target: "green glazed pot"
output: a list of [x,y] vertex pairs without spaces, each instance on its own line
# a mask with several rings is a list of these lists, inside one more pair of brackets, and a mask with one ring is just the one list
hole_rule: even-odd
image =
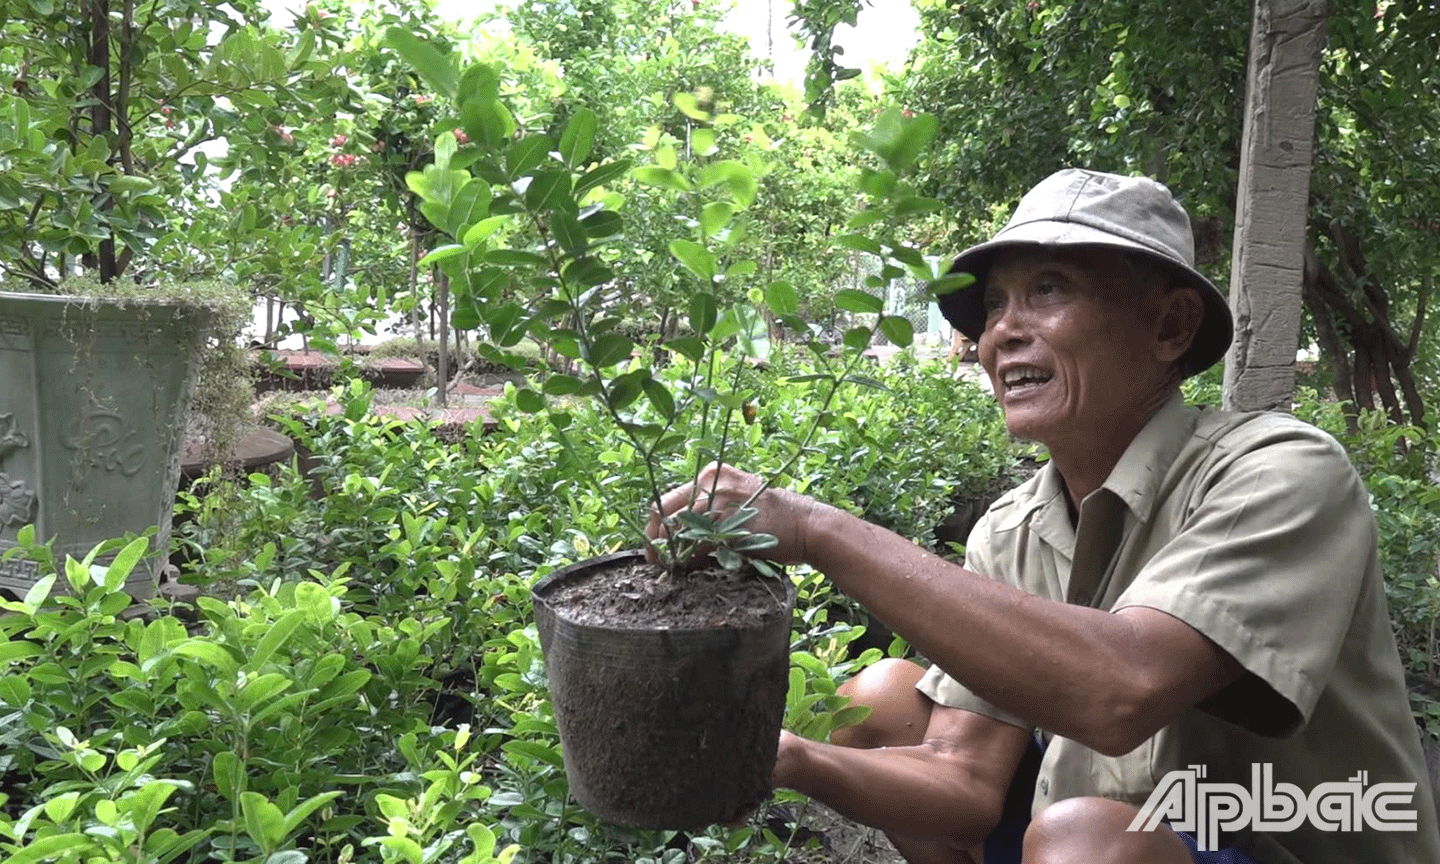
[[[176,304],[126,300],[123,305],[99,299],[0,292],[0,553],[15,545],[18,529],[33,523],[39,540],[56,539],[55,554],[82,557],[101,541],[158,527],[149,564],[136,568],[126,585],[127,592],[141,599],[152,595],[159,570],[164,564],[181,461],[185,411],[193,389],[208,315],[201,309]],[[0,563],[0,587],[22,595],[38,578],[34,563],[14,558]]]

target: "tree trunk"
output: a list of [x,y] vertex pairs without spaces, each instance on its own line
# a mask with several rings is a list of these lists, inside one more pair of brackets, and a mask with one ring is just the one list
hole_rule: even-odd
[[1224,406],[1233,410],[1288,410],[1293,401],[1302,296],[1306,223],[1316,101],[1326,13],[1325,0],[1256,0],[1253,16],[1229,303],[1236,322],[1236,337],[1226,358]]
[[[115,141],[111,138],[112,123],[109,0],[91,0],[89,7],[90,12],[88,58],[91,65],[101,70],[101,75],[91,89],[92,104],[90,110],[91,134],[104,138],[111,153],[115,152]],[[100,242],[97,264],[100,282],[108,283],[118,275],[113,232]],[[107,193],[102,193],[97,209],[106,214],[114,208],[113,198]]]
[[436,398],[438,407],[447,407],[447,390],[449,371],[448,341],[449,333],[449,279],[447,274],[437,269],[435,282],[436,286],[439,327],[438,375],[439,379]]

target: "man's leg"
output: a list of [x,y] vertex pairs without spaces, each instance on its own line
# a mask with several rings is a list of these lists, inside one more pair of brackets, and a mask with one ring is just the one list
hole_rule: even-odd
[[[851,704],[871,707],[873,711],[861,725],[833,731],[830,739],[832,744],[863,749],[894,746],[914,746],[923,743],[933,703],[915,687],[926,670],[916,664],[902,659],[886,658],[877,662],[840,686],[837,692],[851,697]],[[974,864],[980,860],[942,841],[900,836],[886,832],[886,836],[910,864]]]
[[1125,830],[1139,812],[1138,808],[1116,801],[1095,797],[1083,797],[1064,800],[1048,807],[1033,819],[1024,837],[1022,864],[1067,864],[1074,861],[1089,864],[1192,864],[1193,859],[1187,846],[1173,831],[1161,825],[1154,831],[1129,832]]

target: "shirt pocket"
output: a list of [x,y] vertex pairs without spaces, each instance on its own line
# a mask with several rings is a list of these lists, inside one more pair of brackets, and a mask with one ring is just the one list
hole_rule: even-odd
[[1156,738],[1152,737],[1131,751],[1119,757],[1108,757],[1092,751],[1092,779],[1097,795],[1109,799],[1127,802],[1137,806],[1145,803],[1157,782],[1151,769]]

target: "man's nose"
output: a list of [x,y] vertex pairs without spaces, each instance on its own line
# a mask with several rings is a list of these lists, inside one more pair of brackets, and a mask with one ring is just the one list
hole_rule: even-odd
[[1024,341],[1026,331],[1024,311],[1019,304],[1007,301],[991,312],[987,319],[986,333],[996,345]]

